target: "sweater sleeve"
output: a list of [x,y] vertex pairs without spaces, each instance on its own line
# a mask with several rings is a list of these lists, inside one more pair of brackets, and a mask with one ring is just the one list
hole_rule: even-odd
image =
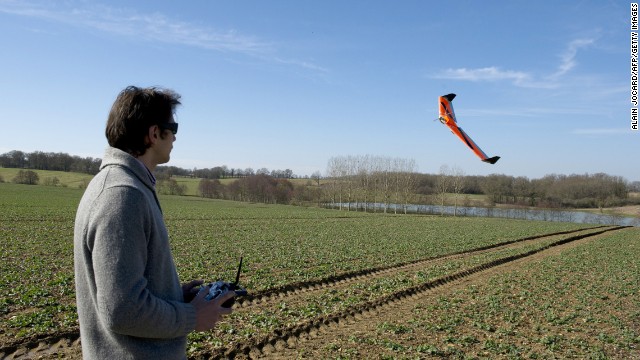
[[[185,303],[173,293],[155,294],[149,290],[149,280],[153,277],[156,282],[161,281],[178,282],[167,286],[181,288],[176,277],[170,276],[166,279],[157,279],[163,275],[176,273],[167,239],[162,244],[154,227],[153,214],[145,197],[138,189],[127,187],[113,187],[105,190],[94,206],[89,226],[93,240],[92,263],[95,277],[96,291],[95,297],[101,322],[111,331],[126,335],[150,338],[172,338],[186,335],[195,328],[195,309],[191,304]],[[170,264],[149,264],[150,251],[165,251]]]

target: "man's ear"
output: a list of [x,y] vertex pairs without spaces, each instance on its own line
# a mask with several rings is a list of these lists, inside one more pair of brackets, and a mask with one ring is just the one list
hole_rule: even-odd
[[160,133],[160,130],[157,124],[149,127],[147,135],[145,140],[147,140],[149,145],[155,144],[158,141]]

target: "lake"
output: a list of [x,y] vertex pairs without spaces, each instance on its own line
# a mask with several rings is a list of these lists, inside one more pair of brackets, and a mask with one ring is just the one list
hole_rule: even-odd
[[[406,213],[423,214],[467,216],[492,217],[559,222],[567,222],[593,224],[632,226],[640,227],[640,218],[601,214],[579,211],[552,209],[501,208],[491,207],[468,207],[460,206],[456,207],[452,206],[426,205],[417,205],[411,204],[406,206]],[[377,203],[368,203],[365,207],[369,211],[384,212],[385,204]],[[404,205],[388,204],[386,207],[388,212],[393,213],[397,210],[398,213],[404,213]],[[351,203],[351,210],[365,211],[364,203]],[[346,208],[349,204],[344,202],[341,207]],[[339,207],[341,204],[334,204],[333,207]]]

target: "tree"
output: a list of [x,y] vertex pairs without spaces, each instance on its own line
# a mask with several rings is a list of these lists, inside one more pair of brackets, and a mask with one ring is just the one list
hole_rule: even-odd
[[[259,174],[238,179],[232,183],[225,187],[226,192],[230,198],[240,201],[271,203],[289,204],[293,196],[293,192],[294,188],[292,183],[286,179],[276,179],[268,175],[263,174]],[[212,191],[210,187],[213,184],[209,183],[201,182],[200,193],[205,194]]]
[[315,171],[311,176],[311,178],[315,181],[316,181],[318,187],[320,186],[320,182],[322,178],[320,171]]
[[339,203],[342,209],[342,195],[346,195],[347,207],[350,211],[350,204],[355,203],[356,211],[362,204],[365,211],[369,211],[372,204],[383,203],[385,214],[392,201],[396,203],[395,212],[402,203],[405,209],[415,190],[416,179],[415,172],[415,161],[398,158],[392,158],[377,156],[366,155],[364,156],[355,156],[335,157],[330,159],[327,169],[329,181],[327,187],[334,204]]
[[464,172],[460,167],[454,166],[451,171],[451,187],[454,193],[454,216],[457,216],[458,199],[460,194],[463,192],[465,184],[465,176]]
[[531,183],[528,178],[524,177],[516,177],[513,182],[513,189],[514,203],[519,204],[526,204],[528,198],[530,203],[535,202],[535,193],[532,189]]
[[407,206],[415,193],[416,185],[416,179],[417,167],[414,159],[405,160],[404,166],[402,168],[401,187],[403,192],[404,206],[404,213],[407,214]]
[[43,183],[43,185],[48,186],[57,186],[61,183],[60,182],[59,178],[54,176],[55,177],[45,177]]
[[508,176],[499,174],[491,174],[485,178],[482,188],[484,193],[487,195],[491,205],[497,203],[501,203],[506,201],[506,197],[513,195],[512,188],[513,177]]
[[37,185],[39,180],[39,177],[37,173],[33,171],[29,170],[20,170],[17,174],[13,179],[13,182],[17,184]]
[[329,186],[331,195],[330,196],[333,205],[338,204],[339,209],[342,210],[343,202],[342,198],[346,172],[345,159],[341,157],[333,157],[329,159],[327,167],[327,175],[330,180],[330,184]]
[[172,178],[158,181],[158,187],[159,193],[167,195],[179,195],[181,196],[185,194],[186,190],[186,185],[179,185],[175,179]]
[[224,190],[224,187],[218,179],[201,179],[198,186],[198,195],[202,197],[209,198],[221,198]]
[[393,171],[392,166],[391,159],[387,158],[379,159],[378,178],[379,187],[381,194],[382,200],[384,204],[384,213],[387,213],[389,206],[390,206],[393,192],[393,188],[392,173]]
[[446,197],[448,192],[450,188],[449,167],[446,165],[442,165],[436,181],[436,195],[440,201],[441,207],[441,215],[445,214],[444,213],[444,209]]
[[3,167],[16,168],[22,168],[26,167],[27,163],[27,158],[25,153],[21,151],[15,151],[15,150],[1,156],[5,159],[1,162]]

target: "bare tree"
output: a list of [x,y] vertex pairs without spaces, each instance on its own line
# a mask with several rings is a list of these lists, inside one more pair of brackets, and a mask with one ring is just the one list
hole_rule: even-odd
[[320,186],[320,182],[322,178],[320,171],[315,171],[311,176],[311,177],[316,183],[318,187]]
[[350,204],[355,203],[356,210],[361,207],[366,211],[374,210],[379,202],[384,203],[384,212],[386,213],[392,201],[396,203],[396,213],[399,206],[403,205],[405,214],[407,210],[407,205],[413,194],[417,177],[415,173],[415,160],[366,155],[364,156],[357,156],[335,157],[330,159],[327,169],[327,173],[330,178],[330,191],[334,199],[338,193],[344,192],[347,199],[347,209],[350,210]]
[[343,204],[343,194],[347,172],[346,165],[346,159],[343,157],[333,157],[329,159],[327,170],[327,177],[330,178],[331,199],[333,204],[338,204],[339,209],[342,210]]
[[37,173],[35,171],[27,170],[19,170],[15,177],[14,177],[12,181],[17,184],[37,185],[39,181],[39,177]]
[[384,204],[384,213],[387,213],[391,200],[393,188],[392,183],[392,166],[390,158],[379,159],[381,163],[380,182],[382,196]]
[[210,198],[218,198],[222,197],[222,194],[224,186],[220,182],[218,179],[201,179],[198,186],[198,194],[203,197]]
[[451,170],[451,188],[454,193],[454,216],[457,216],[458,199],[460,194],[463,192],[465,183],[465,176],[464,172],[460,167],[454,166]]
[[403,203],[404,213],[407,214],[407,208],[409,203],[412,199],[414,193],[415,193],[417,177],[416,174],[417,169],[416,167],[415,160],[411,159],[412,160],[405,160],[404,165],[402,169],[401,184]]
[[179,195],[181,196],[185,194],[187,189],[186,185],[182,185],[178,184],[176,180],[172,178],[166,179],[158,180],[157,188],[159,193],[166,195]]
[[446,201],[447,194],[450,188],[449,167],[446,165],[441,165],[439,173],[436,180],[436,195],[440,202],[441,206],[441,215],[445,214],[444,213],[445,199]]

